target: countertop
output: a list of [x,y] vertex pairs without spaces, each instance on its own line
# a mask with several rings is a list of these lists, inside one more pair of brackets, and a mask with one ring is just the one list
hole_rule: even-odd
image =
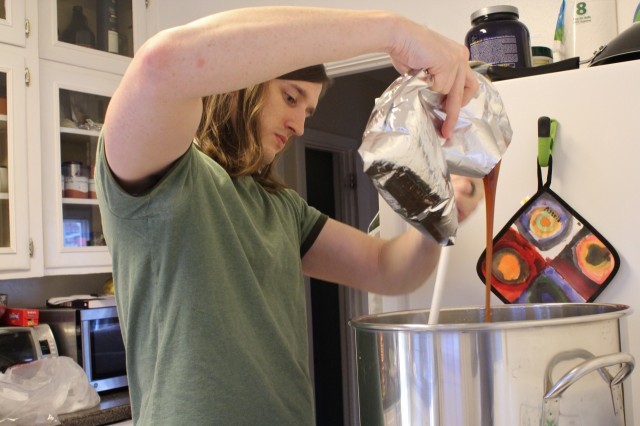
[[88,409],[60,415],[58,417],[63,426],[91,426],[106,425],[129,419],[131,419],[131,410],[128,390],[127,388],[100,393],[101,402],[98,406]]

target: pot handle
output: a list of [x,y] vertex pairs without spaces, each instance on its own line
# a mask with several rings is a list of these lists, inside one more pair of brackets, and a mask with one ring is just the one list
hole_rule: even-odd
[[[635,364],[635,359],[631,354],[625,353],[615,353],[613,354],[600,356],[589,359],[576,366],[557,381],[546,393],[543,398],[543,416],[541,420],[541,424],[546,425],[556,425],[559,418],[559,401],[563,392],[580,379],[586,375],[594,371],[599,370],[602,377],[610,376],[604,368],[622,363],[622,367],[609,383],[611,389],[614,406],[614,411],[617,416],[620,407],[622,395],[620,383],[633,371]],[[617,400],[620,404],[615,404]]]
[[617,374],[612,379],[610,383],[611,387],[621,382],[633,371],[635,364],[635,359],[631,354],[625,353],[615,353],[613,354],[596,357],[585,361],[580,364],[567,373],[554,384],[545,394],[544,399],[559,398],[565,390],[588,373],[618,364],[623,364],[623,366]]
[[[584,360],[587,360],[595,358],[594,354],[584,349],[575,349],[558,353],[552,358],[547,367],[545,373],[545,377],[544,390],[546,394],[554,385],[552,374],[555,367],[561,362],[580,358]],[[605,382],[605,383],[609,384],[613,379],[610,373],[605,368],[600,368],[598,371]]]

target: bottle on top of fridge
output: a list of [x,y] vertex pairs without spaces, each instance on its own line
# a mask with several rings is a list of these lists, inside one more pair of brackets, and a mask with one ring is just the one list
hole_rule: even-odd
[[519,11],[515,6],[505,5],[497,5],[479,9],[471,14],[472,27],[468,32],[465,39],[465,43],[470,52],[470,59],[487,63],[496,66],[502,66],[515,68],[531,66],[531,51],[529,30],[519,19]]
[[601,48],[618,35],[616,0],[561,0],[554,36],[554,56],[561,60],[579,56],[580,60],[590,60]]

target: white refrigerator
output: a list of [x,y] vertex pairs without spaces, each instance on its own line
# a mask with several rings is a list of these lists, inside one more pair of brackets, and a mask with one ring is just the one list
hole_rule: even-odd
[[[538,117],[549,116],[559,123],[553,151],[553,174],[551,188],[609,241],[620,256],[620,266],[616,275],[595,301],[628,304],[636,311],[623,320],[622,335],[623,351],[631,353],[640,363],[640,222],[640,168],[640,61],[627,62],[504,81],[494,83],[502,98],[513,130],[513,139],[502,161],[497,188],[494,235],[511,219],[525,200],[537,192]],[[485,247],[485,207],[482,203],[476,212],[459,227],[456,244],[449,248],[448,260],[437,273],[445,274],[445,285],[442,295],[441,308],[484,305],[485,286],[476,273],[476,264]],[[397,297],[370,296],[369,304],[371,313],[431,307],[434,277],[413,294]],[[624,383],[627,425],[640,425],[640,367]],[[380,199],[380,236],[392,237],[407,225]],[[500,299],[492,294],[492,304],[503,304]],[[544,181],[547,168],[542,168]]]

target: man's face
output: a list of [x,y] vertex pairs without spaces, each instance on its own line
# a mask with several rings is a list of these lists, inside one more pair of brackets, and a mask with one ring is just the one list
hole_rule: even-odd
[[267,83],[265,104],[261,114],[260,131],[260,142],[263,148],[264,164],[270,164],[278,153],[283,150],[287,142],[291,136],[301,136],[304,131],[305,119],[313,114],[317,106],[323,84],[294,80],[286,80],[276,79]]

